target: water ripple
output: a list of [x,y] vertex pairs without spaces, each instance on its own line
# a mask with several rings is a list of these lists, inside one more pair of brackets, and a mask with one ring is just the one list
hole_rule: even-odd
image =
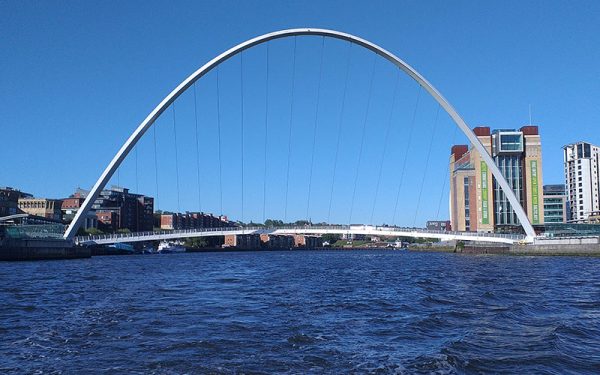
[[389,251],[285,252],[203,253],[168,256],[101,257],[70,261],[0,263],[0,373],[105,373],[170,374],[199,373],[222,374],[319,374],[358,373],[381,374],[543,373],[600,373],[600,259],[567,257],[484,257],[449,254],[424,254]]

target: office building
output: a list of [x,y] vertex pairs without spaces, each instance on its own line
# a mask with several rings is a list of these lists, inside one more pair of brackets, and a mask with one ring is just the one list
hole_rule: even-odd
[[571,210],[571,214],[567,221],[577,223],[587,223],[589,216],[594,216],[600,209],[599,187],[600,183],[599,163],[600,151],[600,147],[591,144],[586,142],[577,142],[563,147],[565,183],[567,197]]
[[544,216],[544,224],[557,223],[566,223],[568,218],[570,215],[569,205],[565,189],[565,185],[559,184],[553,185],[543,185],[543,192]]
[[[495,231],[512,232],[521,230],[520,223],[506,196],[496,181],[487,165],[473,146],[456,145],[451,148],[450,163],[450,206],[451,226],[453,230],[462,231],[490,232]],[[490,127],[476,127],[473,131],[484,147],[489,153],[514,192],[532,224],[537,225],[544,223],[544,217],[542,197],[542,168],[541,141],[537,126],[525,126],[517,130],[498,130],[490,131]]]

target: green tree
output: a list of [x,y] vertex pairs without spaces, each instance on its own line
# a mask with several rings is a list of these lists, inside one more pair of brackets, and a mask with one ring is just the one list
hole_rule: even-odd
[[327,233],[329,234],[324,234],[323,233],[322,238],[325,243],[326,240],[329,244],[333,244],[335,243],[341,239],[341,235],[339,234],[333,234]]
[[284,224],[282,220],[266,219],[264,225],[267,227],[279,227],[284,226]]
[[196,237],[194,238],[189,238],[185,240],[184,245],[184,246],[194,248],[203,248],[208,246],[208,243],[206,239],[201,237]]
[[99,235],[104,234],[104,232],[96,228],[88,228],[83,231],[88,235]]

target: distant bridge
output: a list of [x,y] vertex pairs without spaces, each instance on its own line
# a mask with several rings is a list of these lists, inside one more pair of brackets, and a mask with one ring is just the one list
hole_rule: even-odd
[[524,235],[465,232],[436,231],[419,228],[408,228],[383,226],[355,225],[349,226],[341,225],[339,226],[302,226],[266,228],[262,227],[227,227],[148,232],[126,233],[75,237],[75,242],[79,244],[89,244],[108,245],[118,243],[129,243],[145,241],[152,241],[173,240],[185,238],[221,236],[228,235],[257,234],[288,235],[300,234],[307,235],[337,234],[391,237],[432,238],[444,241],[457,240],[512,244],[526,239]]

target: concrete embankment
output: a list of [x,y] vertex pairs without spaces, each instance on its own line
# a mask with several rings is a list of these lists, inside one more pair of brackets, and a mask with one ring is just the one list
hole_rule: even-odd
[[582,237],[580,238],[559,238],[537,239],[534,244],[522,245],[514,245],[510,247],[510,252],[515,255],[559,255],[582,256],[600,256],[600,237]]
[[537,239],[534,244],[525,244],[503,245],[488,243],[455,243],[457,242],[438,244],[420,244],[409,247],[409,251],[428,252],[447,252],[467,254],[489,254],[504,255],[527,256],[600,256],[600,237],[583,237],[581,238],[559,238]]
[[0,261],[44,260],[67,259],[88,258],[92,255],[88,248],[74,246],[72,242],[56,239],[22,239],[16,240],[4,239],[0,245]]

